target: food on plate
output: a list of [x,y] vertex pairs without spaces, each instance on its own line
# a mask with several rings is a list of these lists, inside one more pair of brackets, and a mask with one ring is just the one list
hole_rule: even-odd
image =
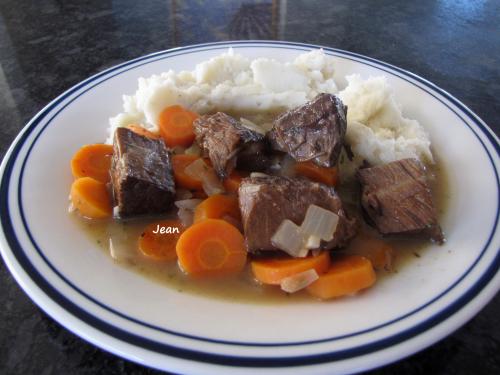
[[361,204],[366,214],[374,224],[381,234],[422,234],[439,243],[444,241],[443,234],[437,220],[437,215],[430,188],[428,184],[424,166],[417,159],[403,159],[386,164],[369,168],[358,169],[357,176],[362,186],[361,199]]
[[209,157],[212,164],[218,176],[223,180],[237,167],[241,155],[250,160],[247,164],[251,164],[253,170],[261,170],[266,168],[269,163],[265,156],[265,145],[264,134],[255,131],[244,126],[238,121],[225,113],[217,112],[216,114],[203,116],[199,118],[195,121],[194,126],[196,137],[196,141],[205,156]]
[[146,273],[159,270],[187,285],[199,285],[201,289],[219,283],[224,289],[231,290],[245,284],[259,295],[271,290],[284,294],[300,294],[324,300],[355,294],[375,285],[378,275],[394,271],[398,255],[418,242],[421,246],[430,240],[442,244],[445,239],[438,221],[438,210],[433,194],[437,179],[431,173],[435,162],[427,133],[417,121],[405,117],[393,91],[384,77],[347,76],[347,86],[339,92],[335,83],[334,58],[319,50],[300,55],[290,63],[261,58],[250,60],[231,51],[198,64],[193,71],[168,72],[139,80],[139,88],[133,96],[124,96],[124,112],[110,119],[110,134],[105,144],[83,146],[74,156],[71,165],[75,180],[71,188],[71,210],[102,229],[112,257],[119,262],[132,264]]
[[126,128],[119,128],[115,132],[112,163],[110,172],[113,190],[113,195],[117,209],[117,216],[124,217],[142,214],[163,213],[167,211],[173,203],[175,195],[175,189],[170,156],[163,140],[148,138]]
[[335,166],[343,145],[346,128],[346,115],[347,109],[338,97],[331,94],[321,93],[311,101],[301,106],[288,111],[278,117],[275,121],[272,129],[268,134],[273,148],[287,153],[298,162],[312,161],[319,166],[326,167],[331,167]]
[[[328,249],[345,246],[356,233],[357,229],[357,219],[348,217],[343,208],[341,200],[334,189],[323,184],[317,183],[304,178],[276,176],[259,176],[244,178],[239,189],[239,201],[243,225],[248,251],[252,252],[261,251],[272,251],[277,249],[272,242],[272,238],[284,220],[289,220],[298,225],[302,224],[310,205],[317,205],[338,215],[338,223],[333,234],[333,238],[329,241],[322,241],[318,247]],[[291,236],[291,232],[284,235]]]

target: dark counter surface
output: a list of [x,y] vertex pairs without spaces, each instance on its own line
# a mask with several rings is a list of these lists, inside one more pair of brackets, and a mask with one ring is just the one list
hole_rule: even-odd
[[[385,61],[422,76],[449,92],[475,111],[499,135],[500,126],[500,1],[432,0],[406,2],[384,1],[222,1],[159,1],[109,0],[84,2],[52,0],[41,1],[3,0],[0,4],[0,156],[4,155],[10,143],[30,118],[52,99],[76,83],[108,67],[145,54],[178,46],[216,41],[244,39],[274,39],[318,44],[347,50]],[[0,374],[139,374],[156,372],[109,354],[84,341],[65,329],[39,309],[22,291],[11,276],[4,263],[0,264]],[[476,317],[449,337],[416,355],[374,371],[373,374],[500,374],[500,295],[496,296]]]

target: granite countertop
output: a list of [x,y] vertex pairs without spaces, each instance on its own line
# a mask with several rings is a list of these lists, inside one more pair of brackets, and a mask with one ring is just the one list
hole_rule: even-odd
[[[248,0],[226,1],[167,1],[153,0],[146,2],[132,0],[70,1],[46,0],[42,1],[4,0],[0,2],[0,156],[4,155],[10,143],[30,118],[57,95],[87,77],[108,67],[145,54],[173,47],[206,42],[242,39],[275,39],[319,44],[347,50],[382,60],[420,75],[441,87],[465,103],[499,134],[500,126],[500,2],[476,0],[426,0],[407,2],[381,1],[256,1]],[[102,351],[71,333],[40,310],[23,292],[11,276],[4,263],[0,264],[0,374],[35,374],[152,373],[156,372]],[[500,374],[500,295],[496,296],[475,318],[446,339],[411,357],[372,372],[376,374]]]

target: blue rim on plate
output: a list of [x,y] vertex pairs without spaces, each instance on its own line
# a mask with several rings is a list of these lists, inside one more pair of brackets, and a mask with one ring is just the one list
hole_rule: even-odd
[[[303,51],[321,48],[328,54],[354,60],[377,68],[392,74],[399,72],[398,76],[421,89],[438,100],[455,114],[474,134],[481,143],[488,156],[495,174],[498,192],[500,184],[499,175],[494,163],[493,158],[483,141],[461,115],[433,93],[437,92],[459,108],[486,136],[494,147],[498,158],[500,147],[498,141],[488,128],[466,107],[451,95],[427,81],[404,70],[374,59],[357,54],[332,48],[299,43],[263,41],[241,41],[202,44],[168,50],[138,58],[113,67],[91,77],[65,92],[44,108],[28,125],[11,150],[8,159],[3,161],[4,172],[0,184],[0,200],[1,224],[8,243],[17,261],[38,287],[57,304],[85,323],[121,341],[159,353],[180,358],[216,364],[251,367],[274,367],[316,364],[351,358],[381,350],[407,340],[439,324],[458,311],[476,296],[485,287],[498,271],[500,264],[500,254],[498,250],[494,259],[478,281],[457,299],[437,313],[416,325],[401,332],[375,342],[348,349],[321,354],[290,357],[252,357],[221,355],[173,346],[151,340],[116,327],[85,311],[63,295],[44,278],[31,263],[17,239],[10,217],[8,202],[10,176],[18,154],[28,137],[38,125],[52,110],[68,97],[81,89],[86,88],[57,111],[47,122],[34,139],[27,152],[21,168],[17,197],[24,229],[34,247],[47,265],[67,285],[93,303],[120,317],[146,327],[176,336],[213,343],[230,345],[266,347],[306,345],[332,341],[367,333],[395,323],[412,315],[435,302],[447,294],[471,272],[487,250],[497,229],[500,210],[497,203],[495,222],[487,242],[470,268],[457,280],[442,293],[412,312],[372,328],[342,336],[302,342],[270,343],[259,343],[227,341],[195,336],[160,328],[125,315],[96,300],[73,284],[58,271],[44,255],[31,234],[24,215],[21,196],[24,168],[32,148],[43,131],[62,110],[82,94],[105,81],[130,69],[175,55],[188,54],[193,52],[227,48],[262,47],[282,48]],[[426,87],[416,86],[409,78],[415,80]],[[93,84],[97,79],[105,77],[105,79]],[[134,66],[124,70],[129,64]]]

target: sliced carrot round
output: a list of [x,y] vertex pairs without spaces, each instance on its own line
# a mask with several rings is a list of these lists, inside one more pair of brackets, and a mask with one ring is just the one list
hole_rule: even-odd
[[177,259],[176,250],[176,244],[184,228],[179,220],[163,220],[161,221],[152,223],[145,228],[139,239],[139,250],[146,256],[155,260],[166,261]]
[[136,133],[137,134],[153,139],[159,139],[162,137],[158,134],[148,130],[141,126],[136,124],[130,124],[126,126],[126,128]]
[[255,260],[251,262],[251,266],[254,277],[259,281],[264,284],[279,285],[282,279],[314,268],[319,275],[327,271],[330,265],[330,256],[328,251],[324,251],[316,256],[310,256],[303,258],[283,258],[259,260]]
[[106,184],[89,177],[83,177],[74,181],[71,187],[70,197],[73,205],[83,216],[93,219],[103,219],[111,216],[112,212],[111,200],[107,189]]
[[101,144],[94,144],[90,145],[86,145],[82,147],[76,152],[71,161],[71,167],[72,173],[75,178],[90,177],[101,182],[108,182],[110,179],[110,172],[111,160],[113,153],[113,148],[111,145]]
[[180,267],[189,275],[206,277],[234,275],[242,271],[246,263],[247,253],[245,248],[243,235],[232,225],[223,220],[215,219],[207,219],[191,226],[182,233],[177,243],[176,250]]
[[332,260],[332,264],[329,270],[325,274],[320,275],[318,279],[307,287],[307,291],[312,295],[321,299],[328,299],[342,296],[354,293],[371,286],[376,282],[376,275],[371,262],[367,259],[363,257],[355,255],[349,255],[347,256],[341,256]]
[[173,147],[177,146],[188,147],[191,145],[195,138],[193,123],[198,116],[198,115],[190,111],[189,111],[178,105],[174,105],[166,108],[160,114],[158,121],[161,135],[169,147]]
[[229,216],[235,220],[239,221],[241,220],[241,216],[237,197],[233,195],[216,194],[207,198],[196,207],[194,214],[194,223],[210,218],[215,219],[224,219],[225,216]]
[[294,166],[294,170],[297,174],[308,178],[313,181],[322,183],[331,186],[335,186],[338,181],[338,169],[335,167],[328,168],[319,166],[311,161],[304,162],[297,162]]
[[185,154],[172,155],[172,165],[174,176],[175,181],[177,186],[192,190],[202,190],[203,188],[201,179],[197,179],[192,177],[185,172],[185,169],[192,163],[199,158],[198,156]]

